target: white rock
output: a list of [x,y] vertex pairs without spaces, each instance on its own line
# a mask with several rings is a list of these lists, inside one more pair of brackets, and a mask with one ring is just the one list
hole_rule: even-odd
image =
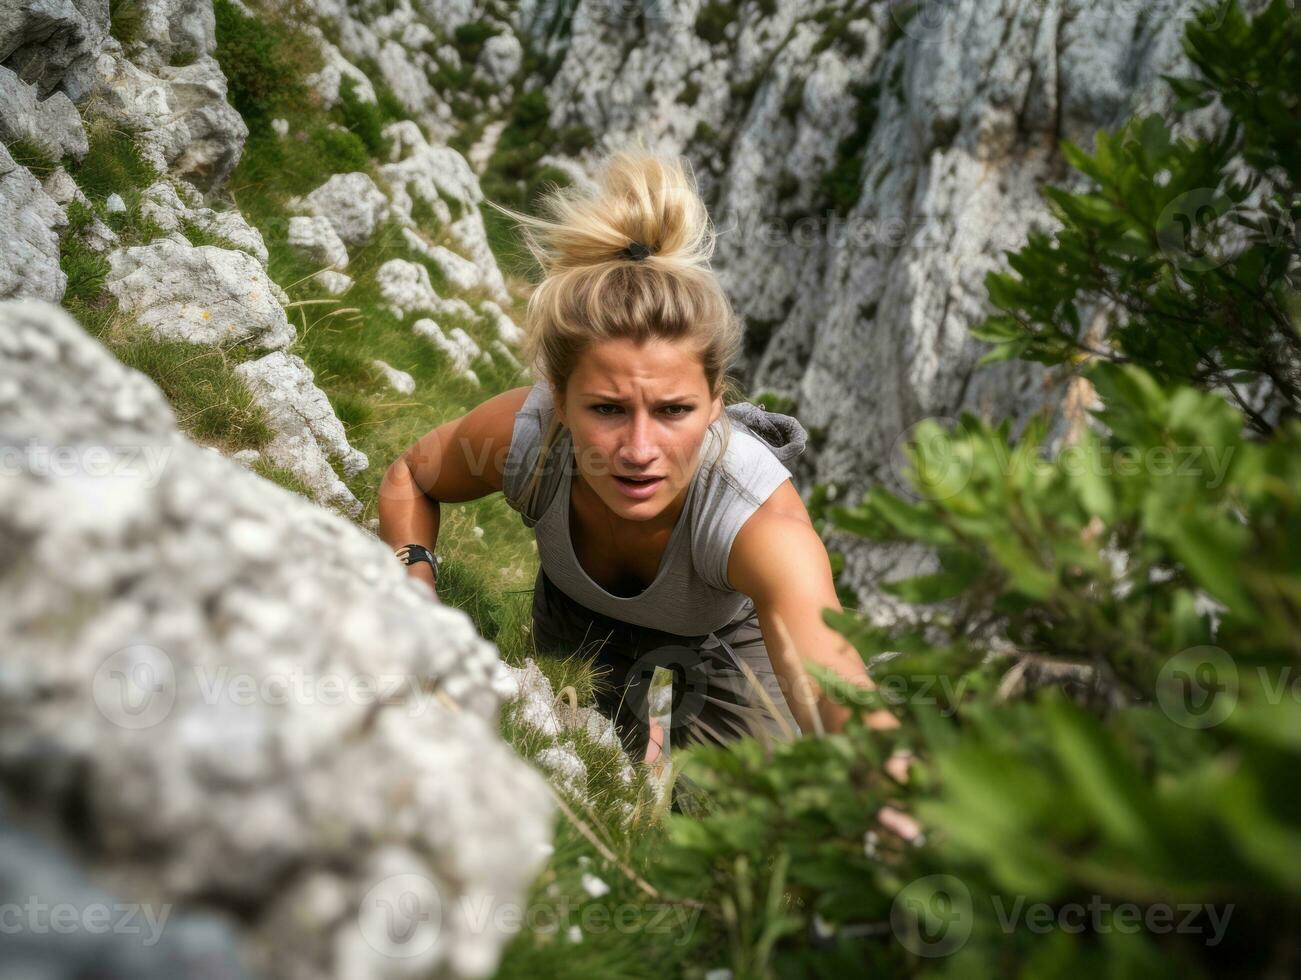
[[195,247],[171,238],[158,240],[149,245],[117,250],[109,254],[110,271],[105,284],[126,312],[133,313],[142,324],[151,328],[155,338],[210,344],[246,341],[264,349],[278,349],[292,342],[296,333],[277,297],[283,293],[268,277],[258,261],[246,252],[209,246]]
[[488,300],[481,304],[481,310],[493,320],[502,343],[512,346],[516,346],[522,341],[524,336],[523,332],[495,301]]
[[319,501],[332,503],[354,517],[361,511],[361,504],[332,470],[327,452],[341,459],[345,475],[350,478],[368,467],[367,456],[349,445],[343,425],[335,415],[327,397],[314,383],[312,371],[298,355],[277,351],[262,358],[236,365],[233,372],[243,380],[267,415],[276,436],[263,451],[270,461],[295,473],[313,492]]
[[572,747],[565,745],[553,745],[540,750],[536,756],[536,760],[553,778],[560,787],[576,795],[584,796],[587,780],[587,771],[585,765]]
[[516,697],[524,699],[517,709],[520,721],[542,734],[551,736],[559,734],[561,727],[554,701],[554,695],[549,681],[531,657],[526,659],[524,668],[517,668],[502,662],[494,681],[494,685],[505,701],[513,701]]
[[238,210],[218,211],[202,205],[202,200],[195,188],[186,181],[173,178],[159,180],[146,188],[141,197],[141,214],[158,224],[164,232],[180,232],[187,223],[206,233],[219,237],[249,253],[266,269],[268,262],[268,251],[260,232],[246,221]]
[[[482,174],[495,151],[498,142],[508,123],[506,119],[497,119],[485,126],[480,137],[470,149],[467,154],[467,160],[476,174]],[[544,161],[540,160],[539,165]]]
[[470,291],[480,282],[480,272],[474,264],[441,245],[434,245],[427,254],[454,288],[463,291]]
[[351,246],[366,245],[376,228],[388,215],[388,201],[369,176],[361,172],[334,175],[304,198],[293,198],[288,203],[290,210],[299,210],[326,218],[345,244]]
[[484,356],[482,351],[468,334],[459,327],[452,328],[446,335],[435,321],[426,318],[418,321],[412,326],[414,332],[429,339],[438,349],[448,356],[456,373],[476,385],[480,385],[480,380],[470,366],[473,361]]
[[66,212],[43,191],[39,182],[27,169],[16,164],[4,146],[0,143],[0,228],[6,229],[4,247],[0,249],[0,299],[23,297],[56,301],[63,299],[67,278],[60,266],[59,229],[67,225]]
[[71,176],[62,166],[57,166],[46,178],[41,185],[44,192],[57,204],[63,206],[75,200],[83,204],[89,205],[89,201]]
[[499,87],[510,83],[519,70],[522,62],[523,51],[519,41],[513,33],[500,33],[488,38],[481,50],[476,67],[486,78]]
[[54,91],[43,99],[39,96],[37,88],[20,78],[9,68],[0,66],[0,140],[8,144],[24,138],[34,144],[55,161],[68,157],[78,160],[83,159],[88,151],[89,145],[80,114],[69,96],[64,91]]
[[227,100],[227,82],[216,60],[205,54],[186,67],[162,67],[153,75],[121,55],[121,46],[115,41],[106,43],[95,65],[95,109],[134,134],[143,156],[159,170],[189,179],[206,192],[220,186],[239,161],[249,131],[242,118]]
[[312,261],[321,263],[328,269],[340,272],[347,268],[349,261],[347,247],[337,233],[333,224],[325,217],[315,215],[311,216],[294,216],[290,218],[288,232],[288,243],[306,254]]
[[610,889],[609,885],[600,878],[590,872],[584,872],[581,877],[581,882],[584,889],[592,898],[598,898],[609,893]]
[[[490,897],[508,905],[525,903],[554,835],[555,809],[547,782],[496,733],[499,701],[487,680],[498,653],[461,610],[429,601],[380,541],[353,523],[275,486],[179,434],[168,400],[150,379],[130,369],[54,304],[4,303],[0,305],[0,392],[17,385],[19,396],[0,404],[0,432],[44,452],[128,449],[109,471],[18,468],[0,481],[0,540],[7,542],[4,560],[25,570],[6,577],[0,646],[5,702],[5,773],[15,785],[36,785],[52,773],[95,773],[92,792],[54,782],[23,800],[29,817],[58,838],[77,839],[102,886],[125,895],[129,884],[179,909],[205,896],[249,911],[232,927],[269,977],[395,977],[419,957],[384,956],[386,908],[406,895],[441,900],[437,974],[461,979],[487,975],[513,935],[498,921],[473,922],[453,913]],[[424,694],[457,690],[454,706]]]
[[313,277],[319,283],[332,295],[337,296],[344,294],[353,286],[354,280],[346,274],[330,270],[322,270]]
[[499,339],[495,339],[491,344],[490,349],[496,352],[516,370],[527,374],[520,362],[513,352]]
[[127,209],[126,204],[120,195],[115,192],[109,195],[104,203],[109,213],[124,213]]
[[[450,147],[430,145],[414,123],[407,121],[387,125],[383,131],[393,144],[393,159],[379,168],[381,175],[392,191],[393,210],[398,219],[408,226],[415,225],[411,214],[413,193],[432,207],[440,223],[446,224],[461,249],[479,270],[478,281],[498,303],[510,304],[510,296],[490,246],[479,210],[483,195],[474,170],[463,156]],[[457,202],[462,214],[454,219],[443,195]]]
[[446,318],[461,317],[471,321],[477,320],[478,315],[468,303],[458,298],[442,298],[433,289],[427,268],[421,264],[402,259],[392,259],[382,265],[375,275],[382,296],[394,314],[400,319],[408,312],[430,312]]
[[415,392],[415,382],[412,376],[408,373],[394,368],[383,360],[376,359],[371,361],[374,367],[382,372],[389,385],[401,394],[409,395]]
[[325,66],[318,72],[305,77],[306,84],[320,95],[323,109],[329,110],[339,101],[342,80],[346,77],[354,82],[353,92],[359,102],[374,105],[377,101],[376,93],[368,76],[349,61],[337,47],[326,39],[313,24],[308,30],[315,35],[325,58]]

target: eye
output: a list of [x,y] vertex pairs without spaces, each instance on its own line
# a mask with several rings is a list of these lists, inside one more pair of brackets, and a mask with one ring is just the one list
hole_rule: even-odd
[[[679,404],[666,406],[662,410],[671,417],[681,417],[693,411],[693,406]],[[621,407],[616,405],[606,403],[591,406],[592,411],[600,416],[607,417],[612,414],[601,410],[608,408],[612,409],[616,412],[621,411]],[[675,409],[679,411],[672,411]]]

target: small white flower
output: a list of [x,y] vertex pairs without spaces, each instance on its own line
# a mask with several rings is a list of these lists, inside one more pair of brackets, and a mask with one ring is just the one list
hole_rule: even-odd
[[864,834],[864,851],[865,855],[868,859],[872,859],[876,856],[879,837],[875,831],[869,830]]
[[484,534],[482,527],[476,525],[472,529],[472,536],[477,539],[481,539]]
[[733,971],[727,968],[718,968],[707,971],[705,975],[705,980],[733,980]]
[[584,888],[592,897],[597,898],[608,893],[610,890],[609,886],[600,878],[586,871],[582,876],[582,883]]
[[581,929],[578,925],[573,925],[569,927],[567,934],[568,938],[571,943],[576,943],[581,942],[583,935]]
[[579,855],[578,862],[580,865],[585,867],[590,865],[591,861],[590,855]]

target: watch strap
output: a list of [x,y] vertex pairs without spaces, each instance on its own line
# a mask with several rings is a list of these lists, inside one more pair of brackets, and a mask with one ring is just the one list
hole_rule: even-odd
[[412,543],[404,545],[395,550],[395,554],[405,565],[410,565],[416,562],[425,562],[429,564],[433,571],[436,582],[441,561],[441,557],[434,554],[428,549],[421,545]]

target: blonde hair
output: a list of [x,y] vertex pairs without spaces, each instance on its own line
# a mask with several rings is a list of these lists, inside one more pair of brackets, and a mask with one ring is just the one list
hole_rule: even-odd
[[[688,166],[680,157],[664,158],[639,148],[613,152],[602,161],[591,195],[573,187],[553,189],[543,196],[540,208],[550,218],[540,218],[489,204],[520,223],[523,240],[544,272],[528,302],[521,346],[524,362],[551,385],[554,394],[563,400],[569,379],[586,349],[598,343],[622,338],[638,343],[653,339],[686,343],[698,356],[713,398],[737,400],[742,394],[726,372],[741,347],[741,325],[710,263],[717,237]],[[553,412],[523,499],[532,505],[547,459],[564,426]],[[714,464],[722,459],[730,442],[731,422],[725,410],[720,417],[722,440]],[[621,253],[634,242],[647,246],[652,254],[636,260]]]

